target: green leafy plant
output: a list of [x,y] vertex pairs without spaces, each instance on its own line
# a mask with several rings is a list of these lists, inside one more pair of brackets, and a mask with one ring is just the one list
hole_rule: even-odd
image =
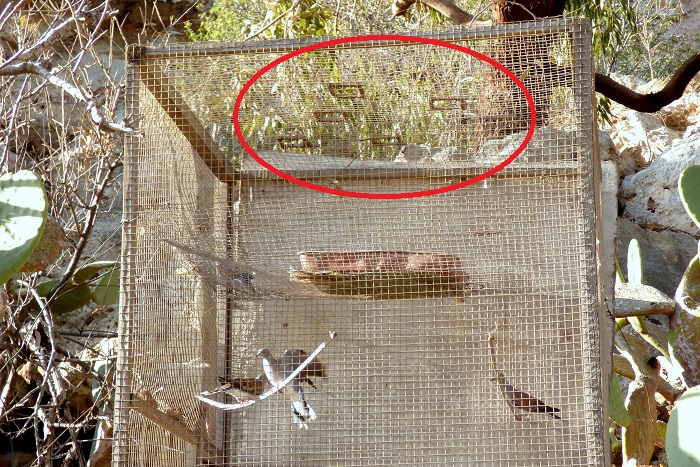
[[[251,24],[261,21],[265,18],[265,10],[255,3],[244,0],[217,0],[211,9],[201,14],[198,28],[194,28],[191,22],[186,23],[185,32],[192,41],[231,41],[243,39],[246,35],[244,31],[249,30]],[[202,7],[201,3],[198,8]]]
[[672,74],[683,60],[694,53],[698,34],[669,35],[669,30],[680,21],[683,15],[683,9],[681,0],[669,0],[662,2],[658,0],[637,0],[632,3],[636,13],[637,23],[637,30],[633,33],[626,33],[626,43],[623,53],[618,54],[614,71],[624,74],[632,75],[646,81],[652,79]]
[[631,418],[629,412],[625,406],[625,401],[620,386],[618,377],[614,374],[610,381],[610,418],[617,424],[621,426],[628,426],[631,422]]
[[202,14],[199,27],[196,31],[190,23],[185,29],[190,39],[197,41],[226,40],[240,40],[257,33],[263,38],[271,39],[293,37],[316,37],[330,34],[336,32],[328,30],[331,20],[335,15],[332,9],[322,3],[315,0],[280,0],[273,2],[267,10],[262,9],[254,2],[242,0],[223,0],[216,3],[209,11]]
[[593,49],[597,62],[597,68],[610,71],[622,47],[626,44],[628,35],[636,34],[638,30],[637,15],[632,3],[624,0],[613,0],[594,2],[590,2],[582,0],[572,0],[567,3],[567,12],[572,16],[583,16],[591,19],[593,32]]
[[120,268],[114,267],[105,272],[99,279],[96,285],[92,289],[91,299],[98,305],[103,306],[112,305],[118,303],[120,290]]
[[119,298],[119,284],[120,270],[116,261],[100,261],[86,264],[77,270],[69,282],[62,286],[57,292],[53,298],[49,297],[50,292],[60,279],[51,279],[39,283],[36,288],[37,293],[44,298],[51,298],[49,305],[53,314],[59,315],[76,310],[88,304],[92,301],[101,306],[109,306],[117,303]]

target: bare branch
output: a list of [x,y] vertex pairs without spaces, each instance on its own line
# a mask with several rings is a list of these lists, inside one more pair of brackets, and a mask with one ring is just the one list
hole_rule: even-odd
[[116,123],[106,120],[100,112],[100,107],[94,97],[87,95],[70,83],[53,73],[47,68],[40,63],[35,61],[22,62],[22,63],[7,65],[4,67],[0,68],[0,76],[5,76],[27,74],[34,74],[42,77],[50,83],[60,88],[77,100],[85,104],[86,110],[90,116],[94,124],[100,129],[111,133],[115,132],[130,133],[134,130],[123,123]]
[[[116,10],[109,10],[109,6],[107,2],[100,5],[89,11],[83,11],[85,5],[83,1],[77,8],[73,8],[73,5],[69,5],[71,9],[69,17],[59,23],[52,26],[45,31],[39,39],[28,48],[23,50],[19,50],[12,56],[7,59],[4,64],[0,64],[0,69],[15,61],[28,61],[34,59],[45,51],[50,49],[69,34],[74,31],[71,26],[75,24],[76,28],[81,22],[91,26],[94,31],[99,30],[101,23],[106,19],[114,16],[119,12]],[[13,11],[17,10],[18,5]],[[10,15],[5,19],[9,19]]]
[[28,61],[15,64],[10,64],[0,68],[0,76],[18,75],[25,74],[35,74],[42,77],[52,84],[58,86],[77,100],[85,102],[89,99],[83,93],[74,86],[54,74],[39,62],[33,61]]
[[54,286],[48,295],[52,298],[70,279],[77,268],[79,261],[86,246],[90,235],[94,226],[98,208],[103,196],[104,192],[112,178],[112,174],[117,167],[121,166],[121,162],[115,162],[101,168],[95,178],[96,180],[100,180],[99,184],[93,194],[83,226],[79,233],[80,239],[77,244],[75,251],[61,279]]
[[[53,321],[50,311],[44,300],[32,285],[24,281],[18,281],[19,284],[27,288],[41,308],[40,312],[46,325],[45,330],[50,342],[51,350],[48,359],[45,356],[40,342],[35,340],[34,344],[35,346],[34,353],[40,357],[40,360],[45,370],[44,378],[41,384],[40,395],[47,384],[51,390],[53,402],[56,406],[62,402],[61,398],[65,395],[65,389],[62,378],[54,364],[57,350],[57,346],[55,341]],[[37,399],[37,405],[41,400],[41,395]]]
[[8,375],[2,390],[0,394],[0,418],[5,414],[8,401],[10,400],[10,392],[12,388],[14,381],[14,371],[11,367],[8,372]]
[[60,335],[77,337],[96,338],[115,338],[119,336],[116,332],[102,331],[89,330],[85,331],[72,331],[64,329],[59,328],[55,330]]
[[[16,56],[11,57],[5,62],[8,64],[15,60],[22,61],[27,61],[35,58],[47,49],[51,47],[54,43],[62,38],[67,32],[67,27],[74,22],[74,18],[69,18],[48,30],[44,33],[42,37],[28,48],[16,54]],[[0,70],[4,65],[0,65]]]
[[109,133],[121,132],[122,133],[132,133],[134,130],[123,123],[117,123],[111,122],[105,119],[100,112],[100,107],[94,97],[87,95],[71,84],[67,81],[59,77],[37,62],[31,61],[19,63],[15,65],[8,65],[0,69],[0,76],[19,75],[28,73],[38,75],[50,83],[62,89],[76,100],[84,103],[92,121],[97,127]]
[[[24,90],[27,85],[28,77],[25,78],[21,86],[10,112],[10,116],[7,122],[7,128],[17,128],[16,121],[17,115],[20,106],[20,102],[23,98]],[[8,132],[2,147],[2,152],[0,155],[0,167],[4,166],[8,151],[9,145],[10,136],[10,132]]]
[[3,31],[8,20],[13,17],[16,13],[28,0],[22,0],[14,4],[10,3],[7,3],[4,8],[0,14],[0,31]]

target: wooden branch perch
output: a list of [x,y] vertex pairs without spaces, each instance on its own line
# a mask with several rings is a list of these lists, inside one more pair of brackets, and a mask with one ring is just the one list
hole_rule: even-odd
[[615,296],[615,318],[661,314],[672,316],[675,311],[675,303],[672,299],[653,287],[646,285],[636,285],[625,283],[616,285]]
[[226,411],[235,410],[250,406],[256,403],[257,401],[265,399],[274,394],[276,394],[294,379],[305,367],[311,363],[314,358],[320,354],[330,340],[334,340],[337,335],[337,332],[329,332],[329,341],[324,341],[316,348],[314,352],[309,355],[291,374],[277,386],[271,383],[272,388],[266,392],[262,394],[256,399],[251,399],[235,404],[223,404],[204,397],[198,394],[197,399],[207,404]]

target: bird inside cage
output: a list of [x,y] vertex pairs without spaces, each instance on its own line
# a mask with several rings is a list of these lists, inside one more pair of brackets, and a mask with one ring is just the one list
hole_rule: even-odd
[[518,422],[523,420],[523,414],[534,413],[544,413],[555,419],[562,419],[559,415],[560,409],[547,405],[540,400],[514,388],[506,379],[502,372],[498,372],[496,377],[490,380],[496,381],[505,400]]
[[275,358],[269,349],[263,348],[258,351],[256,356],[262,359],[264,372],[270,384],[280,392],[285,394],[291,399],[292,413],[292,421],[301,428],[308,429],[308,421],[317,419],[316,413],[306,400],[302,384],[305,384],[315,389],[314,379],[326,377],[327,373],[325,365],[316,359],[311,360],[287,385],[283,386],[284,381],[292,375],[294,371],[308,359],[309,354],[302,350],[296,349],[287,349],[280,358]]

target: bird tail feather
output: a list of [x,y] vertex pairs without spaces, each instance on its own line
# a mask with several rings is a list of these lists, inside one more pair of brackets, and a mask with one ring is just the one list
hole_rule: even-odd
[[300,428],[308,429],[307,420],[316,420],[316,413],[308,403],[305,398],[302,390],[299,387],[298,390],[292,393],[292,418],[293,422],[298,424]]

